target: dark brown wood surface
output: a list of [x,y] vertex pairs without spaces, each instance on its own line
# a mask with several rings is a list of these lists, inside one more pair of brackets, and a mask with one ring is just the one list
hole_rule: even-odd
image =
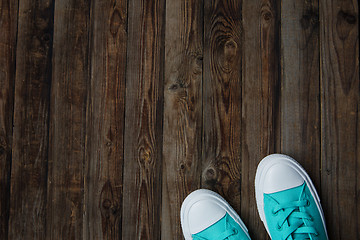
[[162,239],[183,239],[181,228],[177,227],[180,225],[180,209],[182,201],[189,193],[200,187],[201,175],[202,102],[203,56],[203,14],[202,1],[176,0],[166,1],[166,18],[165,49],[168,49],[165,54],[164,103],[163,149],[162,184]]
[[125,109],[124,156],[123,197],[122,239],[161,239],[161,229],[162,171],[162,135],[163,131],[162,124],[163,110],[164,56],[165,30],[164,25],[165,17],[164,13],[165,1],[161,0],[150,1],[146,0],[135,0],[129,2],[128,16],[128,43]]
[[16,66],[16,49],[18,4],[18,1],[1,1],[0,6],[0,87],[0,166],[0,239],[6,239],[8,234],[8,226],[10,207],[10,186],[12,150],[13,122],[14,108],[13,110],[14,98],[15,72]]
[[269,239],[257,212],[254,191],[254,180],[257,164],[267,154],[281,152],[294,157],[304,166],[315,184],[323,204],[330,239],[360,239],[360,120],[359,41],[359,6],[356,0],[307,0],[303,1],[247,0],[238,1],[228,0],[86,0],[1,0],[0,8],[0,239],[183,239],[179,211],[183,199],[192,191],[199,188],[208,188],[221,194],[241,216],[248,228],[252,239]]
[[52,71],[52,66],[51,62],[53,42],[53,11],[54,7],[52,1],[20,1],[19,7],[16,64],[16,69],[13,131],[10,208],[9,229],[9,239],[20,239],[27,235],[29,239],[45,239],[46,227],[47,180],[48,171],[49,119],[50,94]]
[[244,49],[242,67],[243,65],[242,96],[242,118],[241,133],[242,137],[241,148],[241,207],[243,219],[248,225],[249,232],[253,239],[266,239],[267,235],[263,230],[263,225],[259,218],[256,205],[254,184],[255,174],[257,165],[262,158],[271,153],[275,153],[279,140],[279,107],[280,96],[279,87],[279,22],[279,6],[276,1],[245,1],[243,4],[243,35]]
[[358,2],[349,0],[343,1],[320,0],[320,22],[324,23],[320,26],[321,62],[321,88],[320,92],[322,105],[321,112],[321,123],[322,127],[321,136],[321,190],[322,200],[328,226],[331,231],[331,239],[359,239],[360,235],[359,229],[360,183],[360,174],[359,169],[360,157],[359,153],[360,145],[359,125],[360,117],[359,111],[360,99],[359,93],[360,89],[359,74],[359,22]]
[[50,103],[49,138],[49,148],[47,182],[46,221],[46,239],[83,239],[84,193],[84,174],[86,111],[87,89],[89,85],[89,15],[89,2],[81,0],[66,0],[64,1],[55,1],[53,45],[51,96]]
[[318,189],[320,185],[320,113],[320,94],[319,89],[320,85],[319,40],[319,15],[318,0],[295,1],[286,1],[282,4],[281,15],[282,13],[281,36],[282,61],[281,68],[281,127],[281,151],[294,157],[307,169],[309,174]]
[[89,223],[84,225],[84,239],[119,239],[121,235],[121,224],[123,177],[122,179],[123,160],[125,84],[127,33],[127,1],[119,0],[113,1],[91,1],[91,31],[90,35],[91,73],[88,89],[86,117],[86,154],[84,166],[84,185],[85,203],[84,222]]
[[240,197],[241,181],[240,176],[241,154],[241,76],[242,72],[241,59],[243,49],[242,42],[241,1],[204,1],[204,69],[203,92],[203,149],[202,172],[202,186],[221,193],[236,210],[240,210]]

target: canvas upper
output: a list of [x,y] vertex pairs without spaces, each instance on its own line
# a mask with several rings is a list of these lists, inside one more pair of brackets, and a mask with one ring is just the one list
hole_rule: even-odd
[[287,240],[303,239],[320,240],[324,240],[328,239],[323,211],[315,188],[310,178],[304,169],[295,160],[288,156],[280,154],[273,154],[264,158],[260,163],[257,170],[255,180],[255,187],[256,199],[259,215],[272,239]]

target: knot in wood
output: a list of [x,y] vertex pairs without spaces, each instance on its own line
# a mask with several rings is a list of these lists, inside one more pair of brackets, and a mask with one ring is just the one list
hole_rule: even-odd
[[116,9],[115,9],[110,19],[110,31],[113,37],[115,37],[117,34],[119,30],[119,29],[123,24],[123,20],[122,20],[120,12]]
[[104,199],[102,203],[102,207],[107,210],[110,209],[110,208],[112,204],[111,200],[107,199]]
[[4,147],[0,145],[0,155],[3,155],[6,151]]
[[150,150],[149,150],[142,148],[141,147],[139,154],[139,158],[140,164],[145,165],[143,164],[149,163],[151,159],[151,155]]
[[114,206],[112,208],[111,206],[111,211],[112,215],[116,216],[117,215],[119,214],[119,210],[118,207]]
[[350,32],[355,28],[357,20],[356,16],[353,14],[340,10],[338,13],[336,27],[338,35],[341,40],[345,40],[349,35]]
[[236,56],[237,52],[237,47],[238,49],[237,43],[232,39],[230,39],[226,41],[224,45],[224,51],[225,59],[229,61],[230,61]]
[[217,179],[217,177],[216,170],[212,168],[208,168],[210,169],[207,169],[205,173],[205,177],[206,181],[213,181]]
[[194,75],[198,75],[201,74],[202,70],[203,62],[203,56],[201,55],[197,55],[192,58],[192,72]]
[[200,68],[202,66],[203,62],[203,56],[197,56],[196,59],[196,63]]
[[4,136],[0,136],[0,155],[2,155],[7,152],[8,148],[6,140]]
[[268,22],[271,20],[272,20],[273,16],[271,12],[270,11],[267,11],[263,12],[262,16],[265,21]]
[[348,13],[344,11],[340,10],[338,14],[338,18],[342,19],[349,24],[353,25],[356,24],[356,16],[354,14]]
[[51,39],[51,35],[47,33],[43,35],[41,41],[44,43],[48,43]]
[[317,26],[318,26],[319,22],[319,16],[317,12],[313,9],[308,9],[305,13],[300,20],[300,24],[302,28],[303,29],[305,30],[311,27],[313,28]]
[[176,84],[172,84],[171,87],[170,85],[168,89],[172,91],[174,91],[178,89],[179,88],[178,84],[174,83]]
[[185,169],[185,164],[183,163],[181,164],[180,165],[180,169],[183,170]]

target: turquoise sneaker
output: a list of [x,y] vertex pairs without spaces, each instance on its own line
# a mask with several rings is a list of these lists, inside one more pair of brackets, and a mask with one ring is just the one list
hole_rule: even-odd
[[199,189],[188,195],[181,206],[181,224],[185,240],[242,240],[249,240],[250,238],[246,227],[234,209],[218,194],[212,191],[204,189]]
[[283,240],[307,239],[314,240],[324,240],[328,239],[325,223],[325,219],[318,195],[314,186],[305,170],[295,160],[288,156],[280,154],[273,154],[264,158],[258,166],[255,179],[255,191],[258,210],[260,217],[263,222],[268,233],[272,239]]

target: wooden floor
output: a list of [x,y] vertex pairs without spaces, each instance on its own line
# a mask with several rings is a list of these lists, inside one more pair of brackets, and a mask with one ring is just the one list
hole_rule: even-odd
[[360,93],[359,70],[359,2],[355,0],[238,0],[0,0],[0,239],[183,239],[179,219],[179,212],[182,201],[191,191],[200,188],[212,189],[224,196],[242,217],[253,239],[269,239],[257,212],[254,193],[254,177],[258,162],[269,153],[282,152],[296,158],[309,173],[320,195],[326,218],[330,239],[360,239]]

